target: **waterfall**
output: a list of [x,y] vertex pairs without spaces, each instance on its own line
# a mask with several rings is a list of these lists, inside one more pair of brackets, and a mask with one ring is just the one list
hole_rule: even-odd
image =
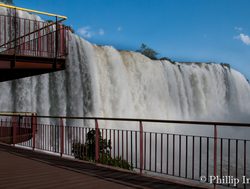
[[[166,60],[152,60],[137,52],[123,51],[119,51],[110,46],[102,46],[94,45],[74,34],[70,34],[69,53],[66,63],[67,70],[13,81],[5,82],[0,84],[0,105],[1,111],[19,111],[36,112],[40,115],[94,116],[111,117],[146,118],[163,119],[200,120],[233,121],[250,121],[250,86],[246,78],[239,72],[227,66],[213,63],[188,63],[170,62]],[[40,19],[38,17],[19,11],[19,16],[34,19]],[[5,8],[0,11],[4,12]]]

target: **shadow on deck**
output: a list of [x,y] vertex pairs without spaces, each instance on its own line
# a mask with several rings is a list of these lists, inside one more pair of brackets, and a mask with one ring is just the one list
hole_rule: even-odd
[[0,188],[74,188],[146,188],[151,188],[155,189],[166,188],[170,189],[183,188],[194,188],[157,179],[151,177],[141,176],[135,173],[121,171],[96,165],[95,164],[82,162],[56,156],[52,156],[46,154],[0,144],[0,165],[1,169],[0,178]]

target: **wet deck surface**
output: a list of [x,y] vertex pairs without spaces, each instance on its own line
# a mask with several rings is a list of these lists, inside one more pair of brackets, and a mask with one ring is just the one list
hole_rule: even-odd
[[152,178],[140,176],[136,174],[119,171],[87,163],[81,162],[40,153],[4,145],[0,144],[0,188],[8,189],[9,188],[14,189],[21,188],[25,189],[32,188],[40,189],[51,188],[77,188],[77,189],[81,188],[88,189],[92,188],[111,189],[138,188],[169,189],[184,188],[195,188],[193,187],[188,187]]

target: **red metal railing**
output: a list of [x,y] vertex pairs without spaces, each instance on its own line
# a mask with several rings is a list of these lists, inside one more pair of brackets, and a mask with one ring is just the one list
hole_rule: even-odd
[[64,26],[59,21],[51,22],[53,21],[47,22],[22,18],[18,18],[15,11],[14,15],[0,15],[0,54],[4,54],[16,56],[31,56],[51,58],[62,58],[66,56],[68,52],[67,50],[68,44],[68,27]]
[[33,116],[24,116],[24,117],[20,115],[18,116],[14,116],[8,115],[10,116],[5,116],[5,119],[1,119],[0,122],[0,142],[6,143],[9,144],[15,144],[20,143],[25,141],[29,141],[34,136],[35,136],[36,128],[36,118]]
[[[229,136],[224,135],[226,132],[231,131],[236,134],[234,129],[241,130],[245,133],[250,132],[250,123],[244,123],[203,122],[191,121],[163,120],[133,119],[104,118],[96,117],[63,117],[37,116],[32,119],[37,120],[36,131],[33,129],[32,134],[33,138],[25,142],[18,144],[38,150],[51,152],[65,156],[71,156],[76,158],[120,167],[137,171],[141,174],[148,173],[156,174],[159,176],[169,175],[199,181],[201,180],[216,185],[214,177],[232,176],[234,178],[250,177],[250,149],[249,151],[250,140],[248,135],[242,138]],[[18,121],[10,121],[6,120],[13,129]],[[239,188],[246,188],[246,184],[242,183],[235,185]],[[234,186],[234,183],[221,183],[226,186]],[[2,115],[2,120],[6,119]]]

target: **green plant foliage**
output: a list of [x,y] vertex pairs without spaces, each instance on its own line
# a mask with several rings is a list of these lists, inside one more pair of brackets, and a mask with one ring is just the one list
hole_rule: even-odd
[[[96,131],[94,130],[92,130],[88,132],[86,136],[86,143],[84,144],[82,144],[78,142],[73,142],[72,151],[73,155],[74,153],[75,158],[80,159],[94,161],[95,157],[95,139]],[[102,139],[102,137],[99,130],[99,148],[100,154],[104,153],[105,154],[109,154],[110,152],[111,147],[110,140],[108,142],[106,139]]]
[[162,57],[158,60],[166,60],[170,62],[172,62],[172,60],[170,58],[166,57]]
[[[73,33],[75,33],[74,29],[70,26],[67,26],[64,24],[61,25],[65,27]],[[50,23],[55,23],[55,21],[51,20],[46,20],[47,23],[52,24]]]
[[170,63],[175,65],[176,63],[176,62],[167,57],[162,57],[158,60],[163,60],[161,61],[165,60],[169,62],[170,62]]
[[[102,136],[100,130],[98,130],[99,134],[99,163],[100,163],[112,166],[118,167],[129,170],[133,170],[133,165],[119,157],[112,158],[111,155],[111,141],[106,139],[102,139]],[[96,135],[96,130],[92,130],[87,133],[86,138],[86,143],[82,144],[78,142],[73,142],[72,149],[72,154],[73,152],[75,158],[78,159],[89,161],[95,161],[95,147],[96,143],[95,139]]]
[[221,63],[220,65],[225,68],[228,68],[230,71],[231,68],[230,64],[226,63]]
[[70,26],[65,26],[72,32],[70,33],[75,33],[75,30]]
[[158,53],[154,50],[148,47],[146,44],[142,43],[142,44],[139,50],[136,51],[139,52],[151,59],[156,60],[157,60],[157,57]]
[[121,168],[129,170],[133,170],[133,165],[128,162],[127,161],[122,159],[122,157],[117,157],[113,158],[108,154],[100,154],[100,158],[99,163],[100,163],[112,166]]
[[47,23],[53,23],[55,21],[51,20],[46,20]]

